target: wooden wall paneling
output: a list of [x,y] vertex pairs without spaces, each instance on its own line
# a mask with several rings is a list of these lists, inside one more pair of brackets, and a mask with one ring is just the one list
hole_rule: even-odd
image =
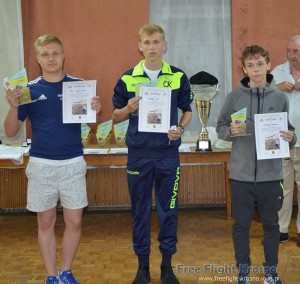
[[17,210],[20,209],[24,209],[26,206],[27,184],[27,179],[25,175],[25,168],[0,168],[0,208],[12,208]]
[[[222,164],[198,164],[196,165],[182,165],[181,170],[181,174],[180,185],[178,195],[180,207],[199,206],[221,206],[225,205],[225,190],[223,170]],[[127,184],[126,166],[120,166],[114,167],[107,166],[89,168],[87,172],[87,186],[89,209],[130,209],[130,199]],[[24,168],[18,168],[14,169],[8,168],[0,168],[0,208],[21,209],[26,209],[27,181]],[[153,206],[155,206],[155,198],[153,193]]]

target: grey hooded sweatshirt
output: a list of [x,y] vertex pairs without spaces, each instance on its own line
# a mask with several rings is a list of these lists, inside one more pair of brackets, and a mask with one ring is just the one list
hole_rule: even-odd
[[[288,100],[285,94],[276,88],[273,75],[267,73],[267,86],[264,88],[249,88],[250,78],[245,76],[241,81],[238,89],[229,93],[226,98],[218,119],[216,130],[219,138],[228,141],[232,141],[230,168],[230,173],[229,178],[234,180],[246,182],[266,182],[283,180],[282,165],[282,158],[275,159],[257,160],[256,153],[255,133],[254,124],[254,114],[265,113],[288,112]],[[247,113],[246,125],[248,136],[232,137],[230,132],[231,114],[234,113],[246,107]],[[294,139],[289,145],[291,149],[295,145],[297,137],[294,133]],[[294,132],[295,128],[288,122],[288,129]]]

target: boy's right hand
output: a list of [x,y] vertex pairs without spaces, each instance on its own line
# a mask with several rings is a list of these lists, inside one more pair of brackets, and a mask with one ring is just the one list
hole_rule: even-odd
[[138,107],[139,107],[139,103],[140,99],[141,99],[143,98],[139,96],[135,96],[137,97],[134,97],[130,99],[129,100],[127,104],[127,109],[129,113],[131,113],[137,111]]
[[242,133],[242,123],[231,122],[230,127],[230,131],[232,135],[237,135]]
[[11,108],[13,108],[17,109],[19,105],[19,98],[22,94],[22,90],[21,89],[17,89],[13,90],[7,89],[6,94],[6,98],[9,103]]

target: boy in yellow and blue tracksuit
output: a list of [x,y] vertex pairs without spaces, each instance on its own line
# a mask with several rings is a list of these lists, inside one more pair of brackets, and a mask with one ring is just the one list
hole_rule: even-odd
[[[184,127],[190,122],[192,112],[191,107],[192,98],[189,81],[184,72],[162,60],[162,55],[167,46],[162,27],[155,25],[146,25],[141,29],[139,34],[140,38],[139,47],[145,58],[139,62],[136,66],[125,73],[118,81],[114,89],[113,102],[114,106],[113,119],[115,124],[129,118],[129,125],[126,138],[128,149],[127,173],[133,219],[133,246],[139,261],[138,273],[132,283],[137,284],[148,283],[150,279],[149,265],[150,245],[150,219],[152,204],[152,189],[155,184],[155,199],[160,228],[158,239],[160,244],[159,248],[162,254],[161,271],[161,279],[163,283],[179,283],[172,270],[171,263],[172,255],[176,252],[178,203],[177,199],[180,175],[179,148]],[[138,106],[140,98],[135,93],[136,87],[143,85],[171,89],[170,126],[177,126],[167,133],[149,132],[138,132]],[[178,108],[182,111],[182,116],[178,118]]]

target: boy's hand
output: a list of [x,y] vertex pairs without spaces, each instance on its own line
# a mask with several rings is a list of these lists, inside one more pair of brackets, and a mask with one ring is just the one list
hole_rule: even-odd
[[230,127],[230,131],[232,135],[237,135],[241,133],[242,133],[242,123],[231,122]]
[[92,98],[91,105],[92,110],[95,110],[97,114],[99,114],[101,110],[101,104],[98,96],[96,96]]
[[293,141],[294,134],[293,132],[288,130],[289,131],[282,131],[284,130],[280,131],[280,137],[284,138],[282,139],[290,143],[291,142]]
[[22,91],[21,89],[17,89],[13,90],[7,89],[6,94],[6,98],[9,103],[11,107],[12,108],[13,108],[17,109],[19,105],[19,100],[18,98],[22,95]]
[[139,103],[140,99],[141,99],[143,98],[139,96],[135,96],[137,97],[134,97],[128,100],[127,107],[127,109],[129,113],[133,113],[133,112],[137,111],[138,107],[139,107]]
[[172,125],[168,132],[168,137],[170,141],[176,140],[180,138],[182,134],[181,127],[177,127],[175,124],[173,127]]

